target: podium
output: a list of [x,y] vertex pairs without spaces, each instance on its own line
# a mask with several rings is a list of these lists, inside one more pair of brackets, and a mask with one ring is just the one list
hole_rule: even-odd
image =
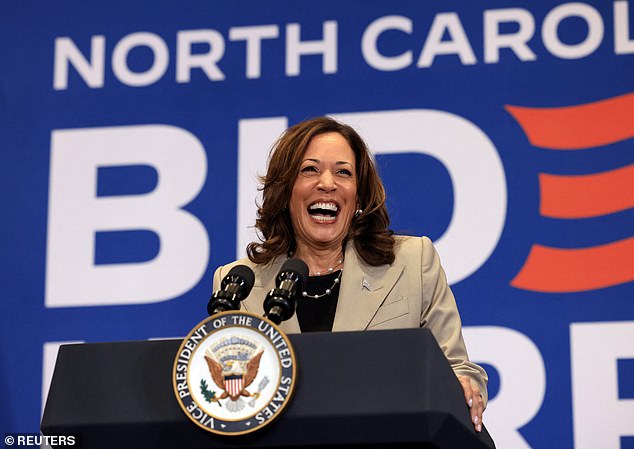
[[426,329],[405,329],[385,331],[299,334],[289,336],[295,350],[298,368],[296,389],[289,405],[278,420],[252,434],[228,437],[207,432],[192,423],[180,408],[174,395],[172,383],[173,360],[182,340],[169,340],[65,345],[60,348],[41,425],[43,435],[77,435],[83,449],[103,448],[138,449],[258,447],[303,448],[336,446],[351,447],[400,447],[481,449],[494,448],[494,443],[484,427],[481,435],[474,431],[460,385],[430,331]]

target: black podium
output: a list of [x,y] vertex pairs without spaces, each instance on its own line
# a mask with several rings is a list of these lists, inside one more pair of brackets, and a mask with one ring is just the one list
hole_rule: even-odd
[[482,449],[495,447],[485,428],[480,435],[474,431],[459,383],[430,332],[426,328],[389,331],[297,334],[289,336],[296,353],[298,369],[296,390],[290,404],[277,421],[255,433],[236,437],[226,437],[209,433],[190,422],[175,400],[172,384],[172,365],[181,340],[172,340],[66,345],[60,348],[41,426],[44,435],[77,434],[84,449],[103,448],[131,449],[147,448],[302,447],[344,446],[353,447],[398,447]]

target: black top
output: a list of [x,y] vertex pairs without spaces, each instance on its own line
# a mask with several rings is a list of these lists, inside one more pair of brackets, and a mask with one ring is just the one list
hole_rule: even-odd
[[333,325],[340,287],[340,283],[334,284],[335,279],[339,276],[340,270],[321,276],[310,276],[307,281],[306,288],[308,295],[322,295],[327,289],[331,289],[331,293],[320,298],[316,299],[310,296],[306,297],[300,295],[297,307],[297,314],[301,332],[331,331]]

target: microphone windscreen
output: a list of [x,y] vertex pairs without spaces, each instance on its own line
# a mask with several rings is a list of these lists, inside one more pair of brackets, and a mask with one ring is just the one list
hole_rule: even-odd
[[279,274],[286,272],[294,272],[299,276],[301,284],[300,288],[303,289],[306,283],[308,278],[309,270],[307,264],[300,259],[289,258],[291,259],[286,260],[281,269]]
[[255,280],[255,275],[252,269],[245,265],[237,265],[232,267],[225,279],[232,276],[236,276],[240,278],[244,283],[244,287],[243,297],[248,296],[254,284]]

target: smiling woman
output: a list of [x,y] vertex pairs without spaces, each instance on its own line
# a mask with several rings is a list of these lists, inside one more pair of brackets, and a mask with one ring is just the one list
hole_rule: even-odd
[[[357,207],[356,167],[354,154],[346,140],[339,133],[331,132],[314,137],[306,150],[297,178],[293,187],[289,206],[292,225],[295,232],[296,249],[294,256],[304,260],[308,265],[311,274],[325,271],[324,265],[332,267],[342,251],[343,243]],[[333,259],[316,256],[327,252],[336,257]]]
[[291,257],[302,259],[310,267],[306,288],[297,299],[297,313],[280,325],[286,333],[318,331],[350,331],[426,327],[431,330],[462,385],[475,429],[480,431],[487,398],[486,373],[481,367],[469,361],[462,336],[461,322],[453,295],[448,285],[436,251],[428,237],[395,236],[389,227],[385,191],[363,139],[350,127],[325,116],[300,123],[288,129],[275,144],[270,157],[266,176],[261,177],[263,196],[256,223],[262,241],[249,243],[247,250],[249,258],[218,268],[214,276],[214,290],[218,290],[225,275],[236,264],[248,265],[254,270],[256,280],[250,296],[240,303],[244,310],[263,315],[262,299],[275,285],[275,277],[286,260]]
[[[261,242],[253,242],[248,247],[249,260],[257,264],[269,264],[275,257],[286,256],[307,249],[306,244],[314,245],[322,254],[324,249],[337,252],[333,259],[343,250],[343,245],[350,241],[368,265],[376,266],[392,263],[394,259],[394,233],[388,229],[389,219],[385,203],[385,191],[365,143],[355,130],[348,125],[323,117],[306,121],[289,128],[275,144],[269,160],[266,176],[261,178],[263,199],[255,226],[261,234]],[[333,236],[339,231],[337,240],[313,242],[309,235],[302,234],[309,229],[316,231],[321,229]],[[312,268],[310,261],[305,262]],[[298,226],[307,225],[306,229]]]

